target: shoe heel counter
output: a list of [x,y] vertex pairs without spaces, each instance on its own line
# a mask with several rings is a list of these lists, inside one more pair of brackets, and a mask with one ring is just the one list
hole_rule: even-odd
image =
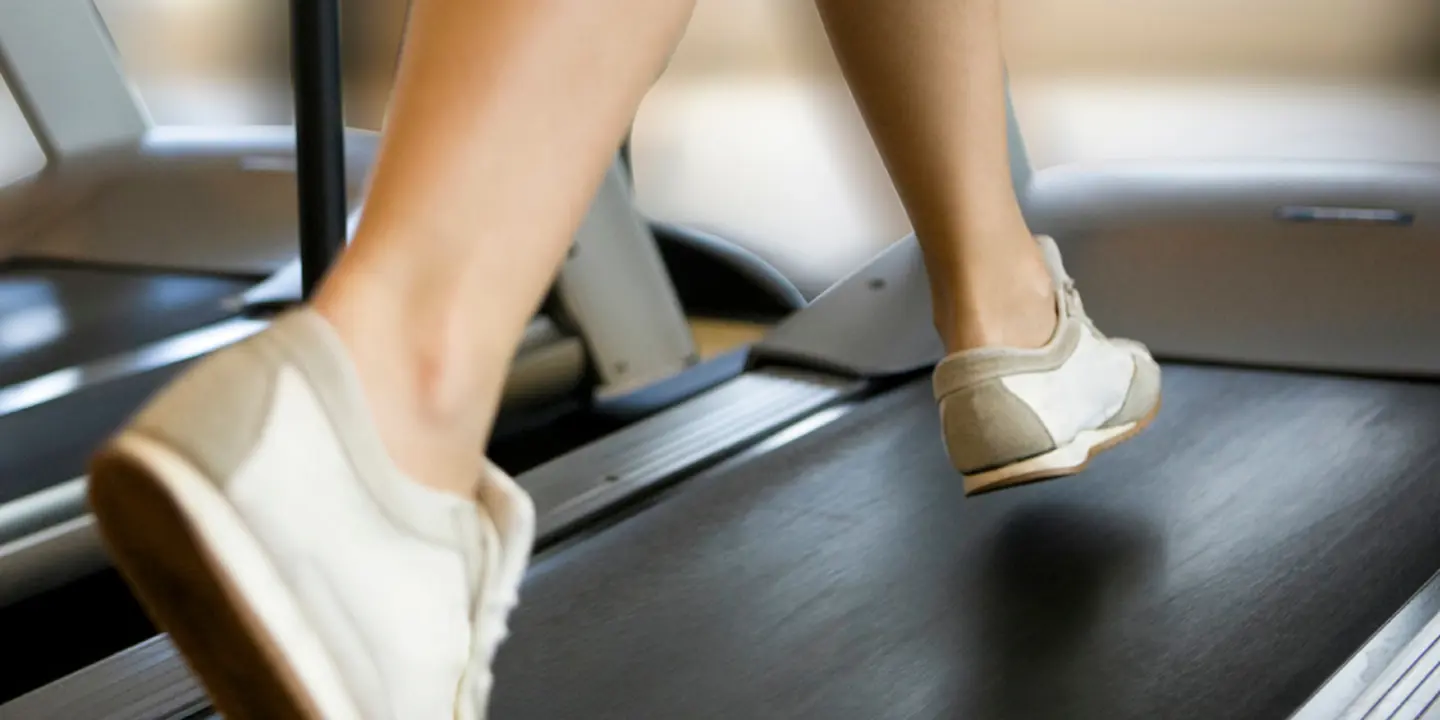
[[146,404],[132,420],[130,429],[165,444],[188,460],[213,480],[220,483],[231,477],[259,438],[271,400],[275,374],[269,371],[271,364],[253,339],[204,359],[186,371]]
[[1030,407],[1008,390],[999,378],[994,378],[957,388],[939,397],[938,404],[944,443],[952,465],[962,473],[972,473],[1005,465],[1053,450],[1056,444],[1041,420]]

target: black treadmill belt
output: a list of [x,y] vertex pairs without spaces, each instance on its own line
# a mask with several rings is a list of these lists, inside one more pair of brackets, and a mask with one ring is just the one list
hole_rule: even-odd
[[735,461],[678,486],[662,501],[577,544],[556,550],[536,564],[499,663],[493,717],[502,720],[533,718],[856,718],[1281,718],[1291,713],[1440,566],[1440,465],[1440,386],[1199,368],[1167,368],[1165,410],[1145,436],[1100,457],[1082,477],[967,500],[943,456],[927,382],[917,381],[781,448]]

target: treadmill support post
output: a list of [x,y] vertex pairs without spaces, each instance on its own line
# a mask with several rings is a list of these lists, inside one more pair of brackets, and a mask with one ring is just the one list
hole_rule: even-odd
[[125,74],[102,18],[91,0],[0,0],[0,77],[8,85],[39,146],[51,164],[98,153],[128,149],[140,143],[152,123]]
[[344,116],[340,44],[340,22],[338,0],[291,0],[291,46],[296,136],[296,168],[298,191],[299,238],[303,297],[308,300],[321,279],[346,243],[346,193],[344,147]]

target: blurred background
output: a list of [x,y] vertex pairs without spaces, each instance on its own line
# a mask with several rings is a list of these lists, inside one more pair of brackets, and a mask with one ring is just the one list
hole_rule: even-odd
[[[1016,104],[1032,160],[1038,167],[1099,159],[1284,157],[1440,162],[1440,3],[1427,0],[1007,0],[1005,22]],[[768,258],[813,294],[907,230],[905,219],[836,70],[814,10],[807,0],[701,0],[691,30],[635,120],[634,157],[639,202],[655,218],[699,225],[736,239]],[[158,123],[191,125],[289,123],[287,0],[97,0],[128,70]],[[407,0],[343,0],[349,123],[377,128],[386,103]],[[44,163],[6,90],[0,97],[0,181],[36,171]]]

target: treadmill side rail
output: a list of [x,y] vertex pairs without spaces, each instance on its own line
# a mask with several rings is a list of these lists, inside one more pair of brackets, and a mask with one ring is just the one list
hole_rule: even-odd
[[555,538],[605,510],[700,467],[726,458],[769,436],[859,392],[864,384],[813,374],[777,370],[747,373],[695,398],[523,474],[516,480],[535,499],[539,537],[544,541]]
[[158,636],[12,701],[0,707],[0,720],[20,720],[30,718],[51,718],[123,720],[178,720],[195,717],[210,704],[207,697],[167,637]]
[[1415,720],[1433,717],[1440,712],[1440,574],[1436,574],[1289,719],[1300,720]]

